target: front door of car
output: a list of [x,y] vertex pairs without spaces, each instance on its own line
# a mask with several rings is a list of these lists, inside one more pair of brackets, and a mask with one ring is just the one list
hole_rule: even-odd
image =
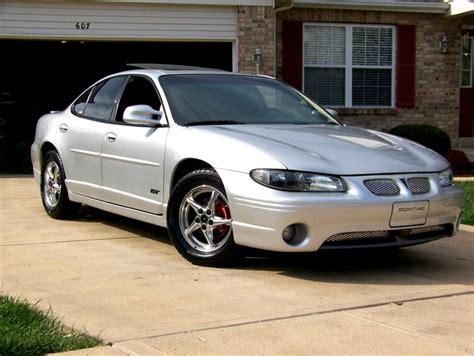
[[74,193],[96,198],[102,183],[101,154],[104,135],[116,104],[116,100],[119,90],[123,86],[126,76],[119,76],[102,81],[91,88],[79,97],[73,105],[70,112],[65,115],[65,120],[59,124],[59,147],[65,168],[67,187]]
[[168,127],[150,127],[131,125],[123,122],[123,114],[126,108],[133,105],[148,105],[156,110],[160,110],[161,104],[159,96],[154,85],[150,79],[140,76],[130,76],[119,102],[114,122],[108,125],[108,129],[103,138],[102,161],[102,180],[101,199],[108,202],[146,212],[157,214],[163,214],[163,168],[166,138],[168,131]]

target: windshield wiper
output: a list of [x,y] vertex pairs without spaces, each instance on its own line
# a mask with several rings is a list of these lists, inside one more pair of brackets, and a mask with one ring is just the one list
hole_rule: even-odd
[[245,124],[245,123],[232,120],[208,120],[206,121],[200,121],[187,123],[185,126],[189,126],[208,125],[228,125],[241,124]]
[[314,122],[294,122],[290,124],[297,125],[317,125],[321,126],[326,125],[338,125],[337,123],[333,123],[329,122],[328,123]]

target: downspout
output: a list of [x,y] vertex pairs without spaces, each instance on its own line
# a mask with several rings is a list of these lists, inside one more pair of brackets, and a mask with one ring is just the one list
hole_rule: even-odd
[[289,0],[288,3],[282,6],[278,7],[274,7],[275,10],[275,14],[279,12],[288,10],[294,7],[295,0]]
[[[276,34],[276,21],[277,13],[289,10],[294,7],[295,1],[296,0],[288,0],[288,2],[281,6],[277,7],[274,5],[274,77],[276,78],[277,74],[276,69],[276,58],[277,54],[276,49],[277,51]],[[274,0],[274,4],[275,4],[276,0]]]

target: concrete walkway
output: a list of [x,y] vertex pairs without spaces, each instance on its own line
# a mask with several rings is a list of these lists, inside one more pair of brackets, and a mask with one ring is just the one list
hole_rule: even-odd
[[455,177],[454,180],[455,183],[457,181],[462,182],[474,182],[474,177]]
[[113,344],[112,348],[80,351],[79,355],[122,354],[211,354],[234,353],[243,354],[362,353],[391,354],[416,353],[474,354],[474,228],[464,226],[461,234],[454,238],[392,252],[321,253],[306,255],[255,256],[242,261],[237,268],[217,269],[193,266],[182,258],[168,241],[166,230],[88,208],[75,221],[59,221],[48,218],[42,208],[37,187],[31,178],[1,178],[0,183],[0,276],[1,280],[0,293],[25,297],[47,308],[51,305],[55,314],[63,318],[65,323],[101,336]]

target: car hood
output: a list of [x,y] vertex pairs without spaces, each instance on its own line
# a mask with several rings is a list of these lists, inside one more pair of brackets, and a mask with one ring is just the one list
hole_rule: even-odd
[[[241,141],[253,146],[278,160],[289,169],[339,175],[357,175],[422,172],[433,172],[440,171],[448,167],[449,163],[441,156],[429,149],[414,142],[384,133],[355,127],[324,125],[222,125],[218,126],[195,127],[196,129],[209,131]],[[270,167],[254,167],[258,168],[272,168]]]

